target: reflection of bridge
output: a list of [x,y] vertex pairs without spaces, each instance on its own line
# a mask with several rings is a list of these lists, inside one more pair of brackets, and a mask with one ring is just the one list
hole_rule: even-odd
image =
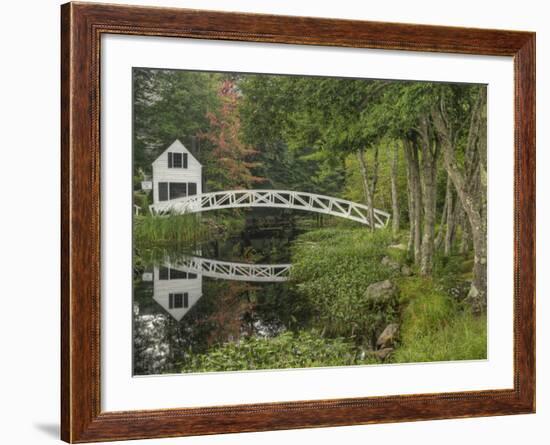
[[253,264],[234,262],[229,262],[202,258],[193,256],[181,258],[170,266],[187,272],[195,272],[208,277],[242,281],[267,282],[279,282],[288,280],[291,267],[291,264]]
[[152,272],[143,273],[142,281],[153,281],[153,299],[169,313],[176,320],[181,320],[203,295],[203,276],[231,280],[257,282],[282,282],[289,279],[291,264],[252,264],[221,261],[192,256],[187,256],[171,261],[167,258],[163,264],[154,267]]
[[173,213],[177,214],[202,212],[211,210],[231,208],[254,207],[261,207],[295,209],[320,213],[345,218],[378,228],[385,227],[389,221],[390,214],[374,208],[374,222],[370,222],[370,210],[368,206],[343,199],[321,195],[302,192],[275,190],[235,190],[200,194],[166,201],[161,201],[150,206],[150,211],[159,214]]

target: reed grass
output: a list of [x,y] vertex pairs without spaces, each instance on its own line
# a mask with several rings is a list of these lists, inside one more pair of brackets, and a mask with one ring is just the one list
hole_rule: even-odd
[[179,243],[191,246],[207,238],[210,232],[208,226],[202,223],[200,215],[194,214],[172,215],[160,216],[148,214],[141,216],[134,216],[134,240],[137,245],[146,244]]

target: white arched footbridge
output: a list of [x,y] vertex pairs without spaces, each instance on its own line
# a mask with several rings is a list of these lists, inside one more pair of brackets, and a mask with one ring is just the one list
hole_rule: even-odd
[[241,281],[266,282],[276,282],[287,281],[289,278],[291,264],[254,264],[214,260],[193,256],[181,258],[175,263],[170,263],[169,267],[188,272],[196,272],[208,277]]
[[349,219],[377,228],[385,227],[389,222],[390,214],[374,208],[374,221],[370,222],[370,211],[369,206],[338,198],[303,192],[276,190],[234,190],[200,194],[161,202],[150,206],[150,212],[157,214],[174,214],[195,213],[219,209],[253,207],[260,207],[294,209],[315,212]]

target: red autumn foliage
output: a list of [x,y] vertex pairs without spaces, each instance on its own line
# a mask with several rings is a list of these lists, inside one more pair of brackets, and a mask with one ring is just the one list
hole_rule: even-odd
[[220,103],[219,109],[214,112],[208,112],[207,117],[209,121],[209,131],[200,135],[204,139],[212,145],[212,157],[215,163],[210,169],[209,177],[216,187],[223,190],[230,189],[246,189],[266,179],[254,175],[251,170],[259,164],[250,159],[259,152],[240,140],[241,124],[238,107],[239,97],[239,92],[234,81],[230,80],[223,80],[218,90],[218,96]]

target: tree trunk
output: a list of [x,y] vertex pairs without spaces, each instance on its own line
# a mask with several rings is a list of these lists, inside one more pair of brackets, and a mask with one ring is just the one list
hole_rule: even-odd
[[[470,226],[474,250],[474,258],[473,279],[468,297],[475,309],[481,309],[486,306],[487,269],[486,271],[487,255],[486,222],[480,210],[479,201],[466,182],[465,176],[461,170],[454,155],[454,140],[446,118],[443,103],[441,109],[433,111],[434,122],[442,142],[444,164],[448,174],[451,178],[459,199],[468,218]],[[480,131],[480,123],[478,118],[482,104],[481,96],[473,108],[468,142],[476,143],[475,133]],[[473,123],[477,120],[477,124]]]
[[460,253],[462,254],[466,254],[470,249],[471,238],[470,233],[470,229],[469,222],[465,217],[462,222],[462,233],[460,247]]
[[379,160],[379,146],[377,143],[374,147],[373,173],[371,179],[371,187],[373,199],[374,202],[374,197],[376,193],[378,180]]
[[366,204],[369,209],[369,214],[370,228],[373,232],[375,228],[375,223],[373,201],[373,191],[369,183],[367,171],[367,167],[364,155],[364,150],[360,148],[357,152],[357,156],[360,168],[365,196],[366,200]]
[[391,166],[391,185],[392,207],[392,234],[394,239],[397,239],[399,233],[400,225],[400,212],[398,194],[397,180],[398,170],[398,156],[399,154],[398,149],[399,147],[397,142],[393,142],[393,156]]
[[[446,231],[445,235],[444,250],[444,255],[447,256],[451,255],[455,231],[455,225],[457,206],[453,204],[453,196],[452,183],[449,197],[448,195],[447,210]],[[448,185],[451,183],[450,176],[448,179]]]
[[427,276],[431,275],[433,268],[434,240],[435,236],[436,206],[436,172],[438,152],[438,147],[430,133],[429,123],[426,117],[421,120],[420,131],[422,142],[422,174],[424,214],[423,223],[423,233],[421,249],[421,256],[420,271],[421,275]]
[[412,189],[412,198],[414,214],[413,215],[414,224],[413,245],[414,260],[415,264],[419,264],[421,256],[421,228],[422,210],[423,206],[422,201],[422,191],[420,181],[420,172],[419,163],[418,148],[415,143],[407,139],[404,139],[404,145],[407,161],[410,167],[410,177],[411,183],[409,187]]
[[445,197],[444,204],[441,214],[439,229],[435,240],[434,245],[435,250],[439,250],[445,238],[447,233],[446,226],[448,218],[448,212],[447,212],[449,201],[449,195],[452,191],[451,186],[451,182],[449,177],[447,177],[447,181]]
[[408,188],[407,186],[408,208],[409,232],[407,247],[407,252],[412,256],[414,253],[415,218],[414,220],[415,211],[415,207],[413,187],[412,172],[412,161],[410,158],[410,154],[404,142],[403,144],[404,150],[407,163],[407,180]]

